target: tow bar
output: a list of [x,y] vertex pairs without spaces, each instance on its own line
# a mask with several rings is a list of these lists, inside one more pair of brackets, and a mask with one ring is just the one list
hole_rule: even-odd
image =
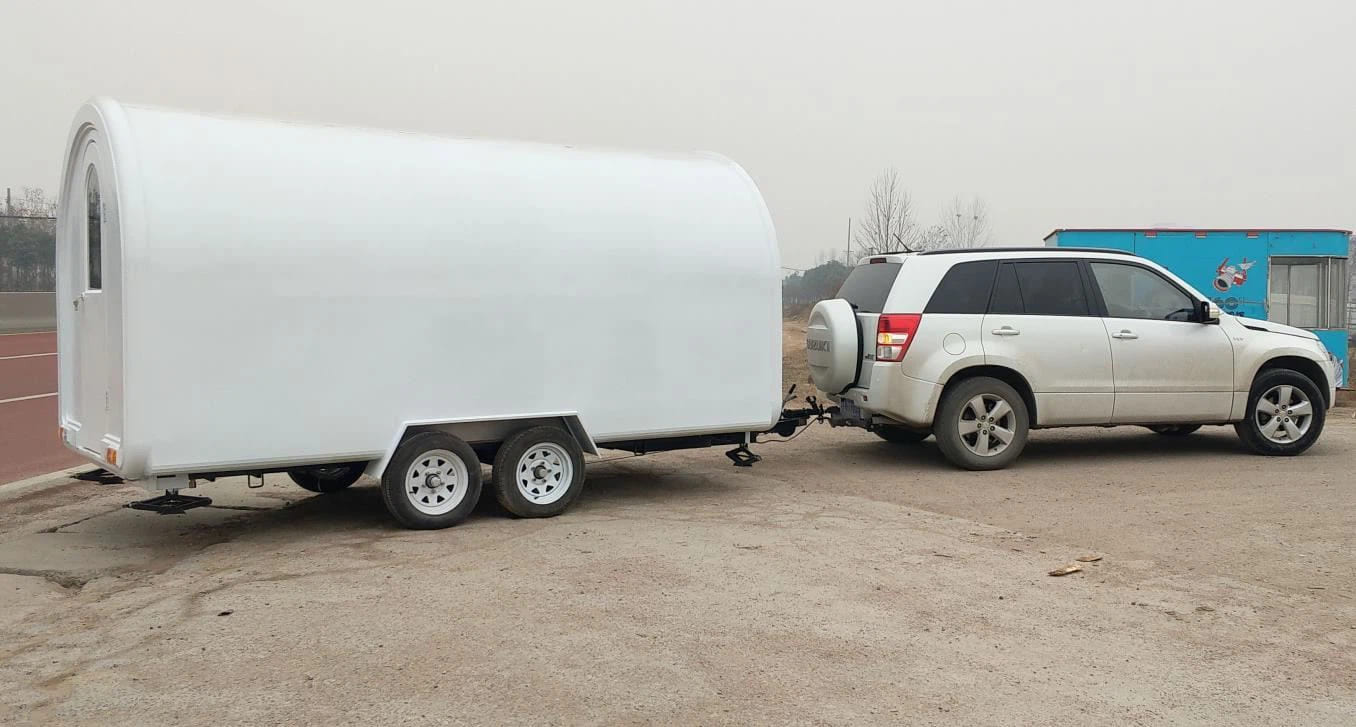
[[[773,427],[765,431],[749,435],[746,442],[725,453],[735,467],[750,467],[763,459],[748,448],[751,443],[757,444],[759,434],[776,435],[784,439],[770,441],[785,441],[797,435],[797,430],[801,430],[813,423],[830,420],[831,416],[837,412],[837,407],[826,407],[814,396],[807,396],[805,408],[783,408],[778,421]],[[792,384],[783,402],[784,406],[795,398],[796,385]]]

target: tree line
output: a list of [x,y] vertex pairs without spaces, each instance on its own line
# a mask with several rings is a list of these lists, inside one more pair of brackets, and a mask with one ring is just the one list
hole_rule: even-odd
[[55,290],[55,219],[56,202],[47,198],[42,189],[22,188],[16,196],[10,191],[0,208],[0,292],[46,292]]

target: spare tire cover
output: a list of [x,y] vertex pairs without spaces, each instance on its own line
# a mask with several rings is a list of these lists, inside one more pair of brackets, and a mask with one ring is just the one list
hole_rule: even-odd
[[847,301],[842,299],[820,301],[811,312],[806,338],[807,358],[812,380],[821,391],[837,394],[855,383],[861,355],[857,321],[855,312]]

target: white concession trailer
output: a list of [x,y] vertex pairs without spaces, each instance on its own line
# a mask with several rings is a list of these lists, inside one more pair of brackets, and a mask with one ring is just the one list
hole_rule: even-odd
[[466,517],[481,492],[481,462],[494,464],[488,485],[509,513],[539,517],[561,512],[581,489],[585,454],[604,446],[638,452],[723,443],[742,445],[778,424],[781,405],[780,270],[774,228],[758,188],[738,165],[714,154],[657,155],[221,117],[126,105],[100,98],[79,109],[68,140],[58,221],[59,403],[61,435],[70,448],[115,474],[167,493],[141,504],[147,509],[176,513],[198,502],[178,491],[221,476],[287,471],[299,485],[320,493],[345,488],[364,474],[378,479],[391,514],[406,527],[445,527]]

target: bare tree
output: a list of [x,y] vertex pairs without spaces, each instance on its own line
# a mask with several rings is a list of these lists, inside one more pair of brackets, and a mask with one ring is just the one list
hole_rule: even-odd
[[887,168],[876,177],[869,188],[867,203],[863,218],[857,221],[853,238],[858,254],[864,256],[913,248],[912,240],[916,233],[916,223],[913,216],[910,196],[900,183],[897,171],[893,168]]
[[969,248],[987,246],[991,240],[991,222],[986,204],[979,197],[973,197],[968,201],[964,201],[959,197],[954,197],[944,209],[941,225],[945,233],[945,238],[938,247],[947,248]]
[[928,250],[946,249],[950,247],[950,234],[944,225],[938,224],[919,230],[915,236],[912,245],[913,249],[921,251]]

